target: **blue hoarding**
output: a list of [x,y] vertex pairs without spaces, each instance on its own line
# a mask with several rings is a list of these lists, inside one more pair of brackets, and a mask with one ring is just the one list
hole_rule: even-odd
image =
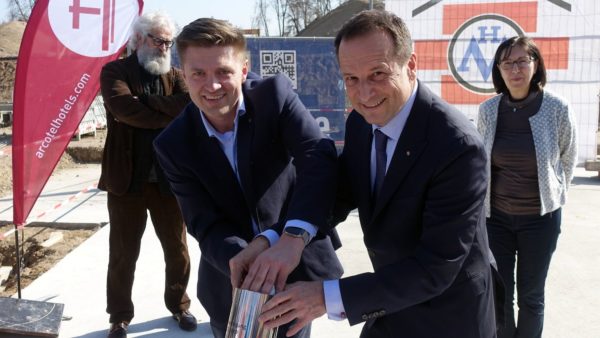
[[332,138],[338,145],[342,145],[344,137],[345,113],[345,94],[342,79],[338,69],[333,38],[291,38],[247,37],[247,47],[249,54],[250,70],[264,77],[272,76],[278,73],[283,73],[289,77],[301,100],[318,122],[322,131]]

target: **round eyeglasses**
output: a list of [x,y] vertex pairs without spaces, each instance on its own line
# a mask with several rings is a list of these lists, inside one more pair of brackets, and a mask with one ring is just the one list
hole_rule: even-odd
[[156,37],[153,35],[149,33],[146,35],[151,38],[155,47],[160,47],[163,45],[167,48],[171,48],[174,43],[174,41],[172,40],[166,40]]

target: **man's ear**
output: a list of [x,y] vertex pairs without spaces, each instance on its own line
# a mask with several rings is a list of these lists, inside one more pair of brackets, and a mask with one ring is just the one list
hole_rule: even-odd
[[248,66],[248,59],[245,59],[243,65],[242,71],[243,81],[245,81],[247,77],[249,71]]
[[187,78],[186,73],[183,67],[183,65],[181,65],[181,72],[180,72],[182,76],[184,81],[187,81]]
[[415,54],[413,52],[410,57],[407,63],[407,67],[408,77],[412,80],[416,79],[417,65],[417,58]]
[[144,41],[144,35],[140,33],[136,33],[136,43],[135,48],[136,50],[140,48],[143,45]]

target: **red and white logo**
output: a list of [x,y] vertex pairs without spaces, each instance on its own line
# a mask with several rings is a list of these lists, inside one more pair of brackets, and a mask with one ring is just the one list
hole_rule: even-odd
[[78,54],[91,57],[102,57],[111,55],[118,51],[127,41],[132,20],[139,14],[138,0],[50,0],[48,7],[48,15],[51,28],[60,42],[70,50]]

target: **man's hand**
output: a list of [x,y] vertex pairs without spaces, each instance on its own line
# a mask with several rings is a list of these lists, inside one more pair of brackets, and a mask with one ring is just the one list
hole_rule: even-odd
[[290,322],[296,318],[296,321],[289,329],[286,333],[287,337],[293,336],[313,320],[325,314],[326,310],[322,281],[313,281],[311,282],[299,282],[288,285],[285,291],[277,294],[263,306],[262,313],[259,317],[259,321],[264,322],[264,328],[268,330]]
[[278,292],[283,290],[288,276],[299,263],[304,247],[304,243],[302,239],[293,237],[283,234],[279,240],[275,245],[259,255],[251,266],[243,282],[242,289],[257,291],[263,293],[270,293],[274,286]]
[[264,236],[258,236],[245,248],[229,261],[230,272],[231,272],[230,276],[232,287],[239,288],[249,270],[251,265],[255,260],[258,255],[269,248],[269,242]]

